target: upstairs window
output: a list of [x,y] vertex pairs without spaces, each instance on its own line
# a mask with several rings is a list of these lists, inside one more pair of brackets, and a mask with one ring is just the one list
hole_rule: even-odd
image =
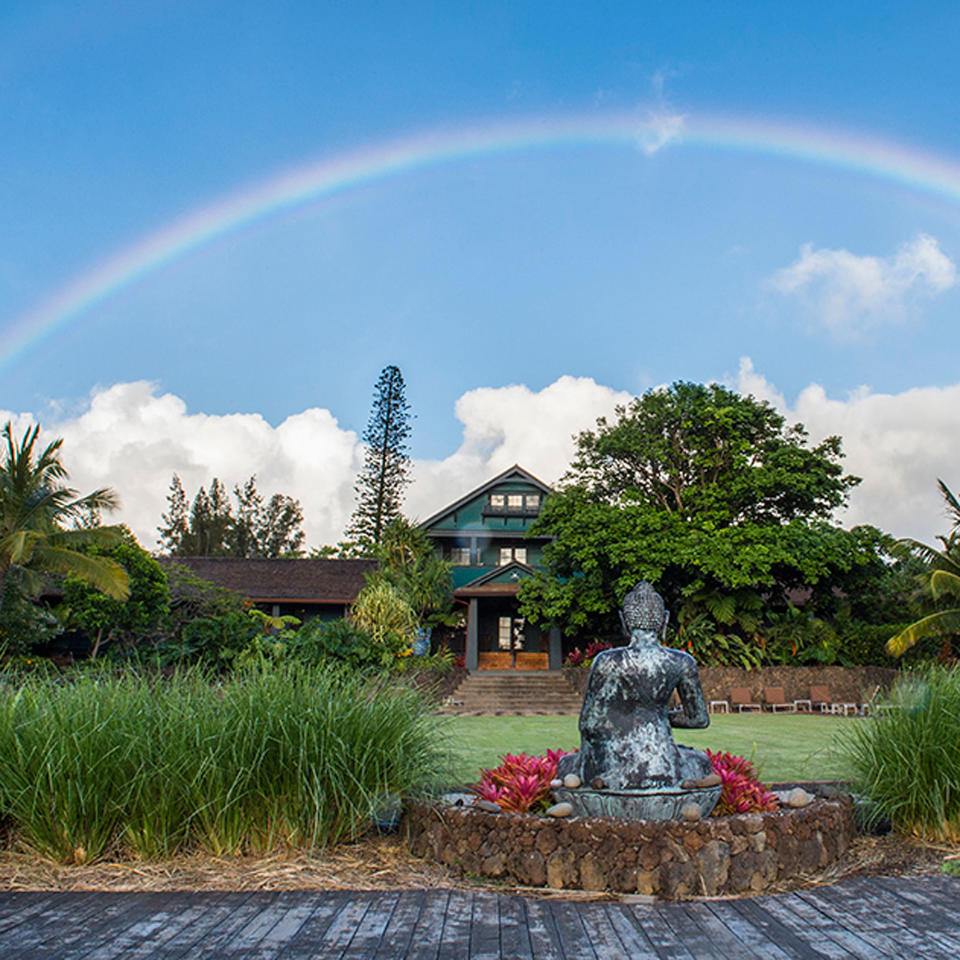
[[540,504],[540,494],[527,494],[525,497],[525,508],[529,511],[535,511],[539,510]]
[[501,547],[499,553],[499,565],[505,565],[515,560],[523,563],[527,563],[527,547]]
[[450,563],[456,566],[469,566],[471,563],[470,547],[453,547],[450,552]]
[[507,497],[507,508],[510,510],[522,510],[524,498],[522,494],[509,494]]
[[505,496],[502,494],[491,494],[489,501],[490,507],[494,509],[505,509]]

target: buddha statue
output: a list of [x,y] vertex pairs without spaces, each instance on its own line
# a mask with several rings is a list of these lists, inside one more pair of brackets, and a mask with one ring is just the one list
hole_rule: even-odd
[[[562,757],[558,776],[576,772],[585,786],[596,783],[606,790],[630,790],[669,789],[693,783],[713,774],[709,759],[703,752],[675,744],[671,728],[706,728],[710,723],[695,661],[687,652],[662,646],[668,615],[662,599],[646,581],[639,583],[624,599],[621,617],[630,645],[601,652],[593,661],[579,719],[581,741],[580,752]],[[668,709],[674,690],[678,693],[681,709]]]

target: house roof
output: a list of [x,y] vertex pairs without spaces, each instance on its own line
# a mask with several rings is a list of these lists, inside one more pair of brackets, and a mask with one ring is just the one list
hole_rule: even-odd
[[530,578],[535,572],[533,567],[516,560],[487,572],[466,584],[454,590],[454,597],[464,598],[474,596],[512,596],[516,594],[520,580]]
[[161,561],[180,563],[188,567],[196,576],[260,602],[288,602],[345,604],[352,603],[366,582],[366,574],[376,568],[376,561],[368,559],[255,559],[198,557],[171,557]]
[[512,480],[521,480],[529,483],[539,488],[544,495],[554,492],[552,488],[517,464],[514,465],[463,496],[420,523],[419,527],[424,529],[433,525],[447,515],[457,510],[464,505],[478,498],[500,483]]

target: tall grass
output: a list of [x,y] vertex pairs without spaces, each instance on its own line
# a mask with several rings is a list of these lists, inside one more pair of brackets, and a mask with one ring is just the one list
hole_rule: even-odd
[[874,816],[889,819],[897,830],[933,840],[960,841],[960,669],[931,666],[925,670],[902,677],[873,717],[849,727],[841,742],[841,749],[853,771],[855,788],[870,798]]
[[66,681],[42,677],[11,678],[0,687],[0,812],[12,819],[20,839],[39,852],[65,862],[90,862],[120,847],[144,859],[165,858],[189,846],[219,855],[269,851],[281,847],[314,848],[360,835],[385,794],[412,794],[440,782],[449,769],[446,733],[416,691],[372,684],[356,677],[292,664],[252,671],[215,682],[201,670],[185,670],[165,679],[128,673],[79,675]]

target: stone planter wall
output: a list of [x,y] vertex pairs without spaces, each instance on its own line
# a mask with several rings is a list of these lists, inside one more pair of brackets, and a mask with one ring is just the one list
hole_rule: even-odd
[[[783,687],[786,701],[809,698],[811,685],[828,685],[833,701],[864,703],[878,686],[884,691],[891,686],[898,673],[895,669],[871,666],[856,667],[822,666],[795,667],[789,666],[768,666],[753,670],[725,667],[699,666],[699,675],[706,700],[728,700],[732,687],[748,687],[757,703],[761,702],[764,687]],[[564,673],[573,688],[582,696],[586,686],[588,670],[579,668],[564,668]]]
[[471,808],[414,804],[408,809],[405,822],[409,846],[414,855],[432,858],[470,874],[509,880],[520,885],[654,894],[666,898],[761,891],[786,878],[820,870],[835,862],[847,849],[854,833],[851,799],[847,795],[836,799],[817,799],[807,807],[771,813],[712,818],[696,822],[635,822],[595,818],[555,819],[529,814],[488,813]]

